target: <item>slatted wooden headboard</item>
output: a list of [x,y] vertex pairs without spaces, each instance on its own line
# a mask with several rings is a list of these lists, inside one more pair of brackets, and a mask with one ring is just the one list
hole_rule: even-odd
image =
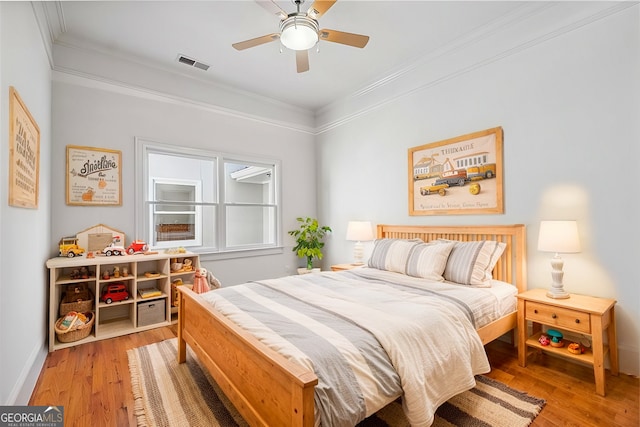
[[512,284],[517,287],[519,292],[527,290],[526,251],[526,230],[524,224],[516,224],[512,225],[449,226],[399,225],[377,225],[377,238],[388,238],[411,239],[418,238],[426,242],[438,239],[446,239],[464,241],[493,240],[505,243],[506,247],[504,252],[494,269],[493,274],[494,278]]

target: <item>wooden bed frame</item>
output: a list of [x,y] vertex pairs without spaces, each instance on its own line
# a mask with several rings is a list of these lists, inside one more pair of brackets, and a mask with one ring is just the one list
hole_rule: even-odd
[[[180,287],[178,334],[178,363],[184,363],[186,359],[186,346],[189,345],[223,391],[250,426],[313,426],[315,422],[314,411],[314,388],[318,381],[316,375],[270,349],[208,305],[195,293],[185,287]],[[497,240],[506,244],[506,248],[494,270],[494,278],[517,286],[519,292],[526,290],[526,231],[524,225],[472,226],[415,226],[377,225],[377,238],[419,238],[426,242],[440,238],[463,241],[486,240]],[[515,311],[478,330],[483,345],[513,330],[518,323]]]

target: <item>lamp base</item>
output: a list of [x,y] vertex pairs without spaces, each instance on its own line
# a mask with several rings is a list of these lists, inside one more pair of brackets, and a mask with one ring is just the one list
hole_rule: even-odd
[[570,294],[563,290],[564,289],[558,290],[557,290],[553,288],[547,292],[546,296],[550,298],[557,299],[566,299],[570,298]]
[[564,262],[557,252],[551,260],[552,272],[552,283],[550,288],[546,295],[550,298],[559,299],[566,299],[570,297],[570,294],[565,291],[563,287],[563,266]]
[[357,241],[354,246],[354,260],[351,265],[362,265],[363,263],[363,254],[364,256],[363,249],[363,244],[359,241]]

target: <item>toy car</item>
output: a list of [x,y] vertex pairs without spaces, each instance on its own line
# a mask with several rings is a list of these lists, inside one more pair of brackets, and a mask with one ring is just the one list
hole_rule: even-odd
[[105,248],[104,248],[102,252],[107,256],[118,255],[122,255],[123,257],[126,253],[126,251],[124,247],[118,246],[111,244],[111,245]]
[[446,184],[449,186],[464,186],[467,180],[467,174],[466,170],[462,169],[460,170],[455,170],[443,172],[441,178],[437,179],[434,183],[435,186]]
[[129,299],[129,293],[124,283],[122,282],[115,282],[110,284],[109,284],[104,287],[101,296],[101,300],[107,304],[111,304],[113,302],[121,301]]
[[147,251],[148,251],[148,246],[145,241],[139,240],[135,240],[131,242],[131,244],[127,247],[126,252],[130,255],[132,255],[136,253],[143,253]]
[[59,243],[59,256],[65,256],[70,258],[81,255],[86,250],[78,245],[78,239],[75,237],[67,237],[61,239]]
[[448,184],[444,183],[442,184],[434,185],[421,187],[420,189],[420,193],[424,196],[432,194],[440,194],[438,195],[443,196],[445,195],[447,190],[446,190],[449,186]]

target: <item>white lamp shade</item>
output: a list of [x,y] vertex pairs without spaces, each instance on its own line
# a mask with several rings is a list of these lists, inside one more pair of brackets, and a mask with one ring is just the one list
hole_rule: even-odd
[[367,221],[349,221],[346,236],[346,240],[351,241],[369,241],[374,240],[374,235],[372,226],[371,222]]
[[577,253],[581,251],[577,225],[577,221],[541,221],[538,242],[538,251],[561,253]]

